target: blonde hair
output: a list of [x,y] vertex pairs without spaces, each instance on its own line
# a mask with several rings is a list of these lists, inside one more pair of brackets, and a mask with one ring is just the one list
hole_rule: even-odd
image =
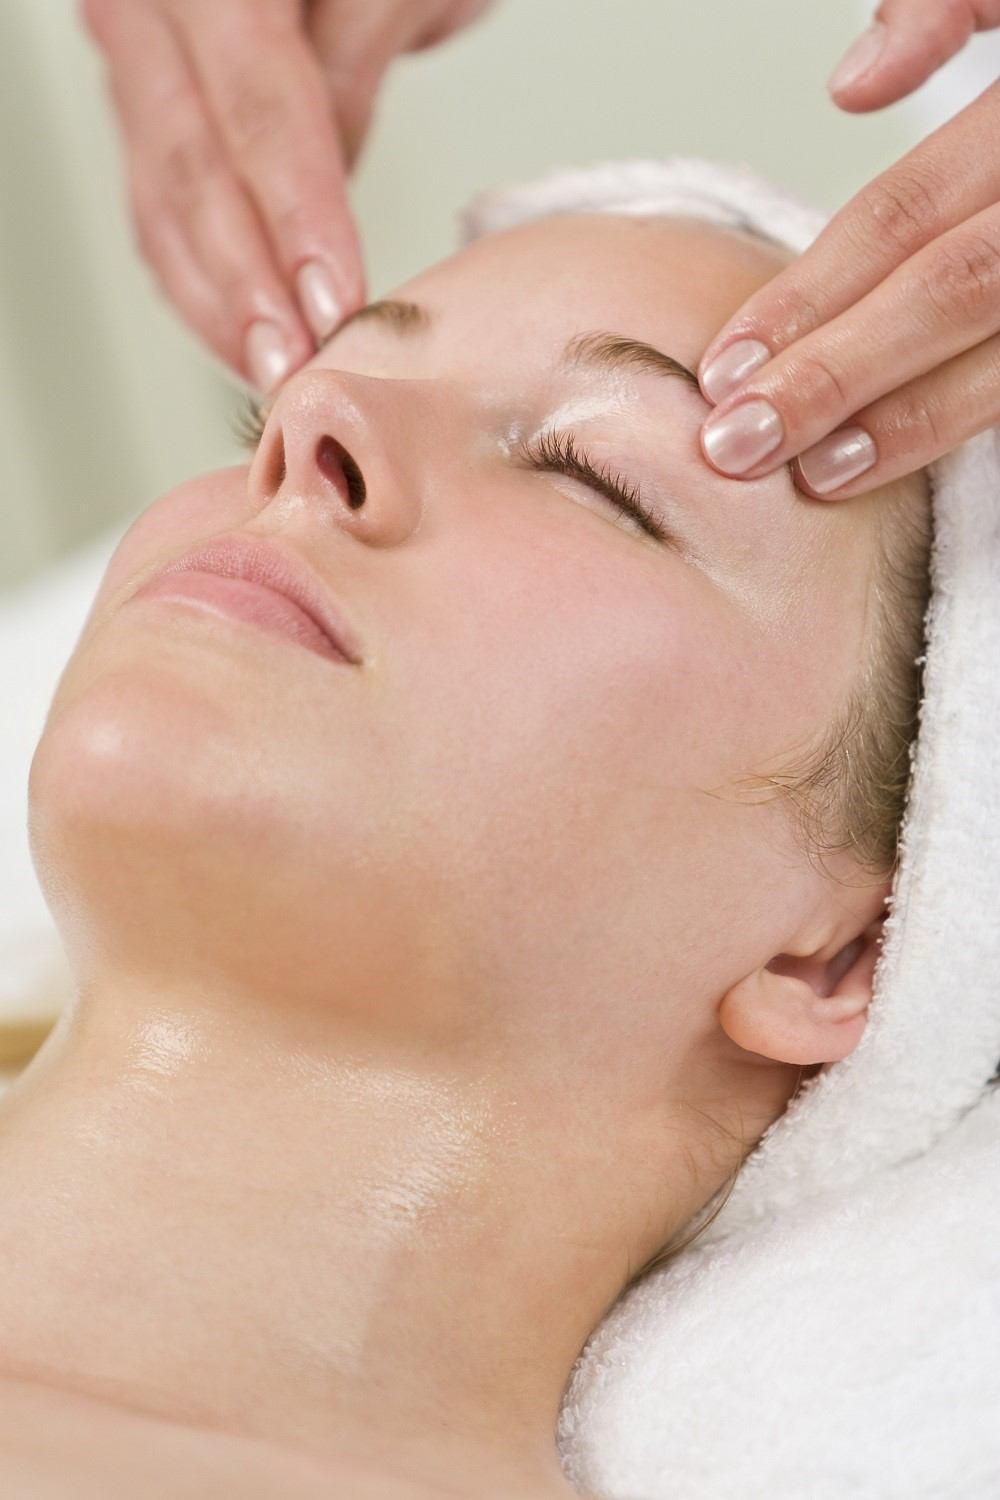
[[850,851],[864,869],[881,878],[895,870],[922,693],[926,614],[931,592],[930,567],[933,521],[929,475],[922,469],[873,492],[875,550],[868,629],[862,661],[849,690],[817,745],[790,768],[745,777],[741,784],[754,788],[768,787],[791,804],[803,845],[812,860],[835,852]]
[[[872,493],[876,506],[872,607],[863,661],[845,699],[813,753],[787,771],[744,777],[743,785],[768,787],[791,803],[803,845],[812,860],[835,851],[851,850],[862,867],[881,878],[895,873],[922,698],[926,616],[931,590],[930,558],[934,531],[930,476],[923,469]],[[689,1234],[690,1220],[636,1272],[631,1285],[693,1244],[721,1212],[756,1141],[742,1138],[739,1164],[723,1187],[725,1194],[702,1224]],[[821,1065],[802,1066],[786,1110],[807,1078],[815,1075]],[[719,1120],[710,1123],[733,1138]]]

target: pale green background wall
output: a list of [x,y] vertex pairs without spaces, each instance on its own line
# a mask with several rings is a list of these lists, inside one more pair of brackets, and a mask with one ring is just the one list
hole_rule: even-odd
[[[444,47],[397,64],[354,192],[375,294],[452,248],[455,211],[470,194],[487,185],[533,175],[551,166],[619,155],[704,154],[742,160],[831,210],[911,144],[909,124],[898,107],[867,118],[842,116],[827,99],[823,81],[866,10],[851,0],[498,0],[490,17]],[[132,246],[118,164],[117,140],[104,97],[101,65],[67,0],[0,0],[0,361],[3,486],[0,492],[0,588],[23,579],[116,520],[135,514],[166,488],[194,473],[239,459],[225,423],[236,392],[170,313]]]

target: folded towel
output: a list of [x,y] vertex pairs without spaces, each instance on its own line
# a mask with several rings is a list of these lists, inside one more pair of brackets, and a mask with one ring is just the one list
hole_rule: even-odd
[[[997,1168],[1000,1163],[1000,1094],[990,1085],[1000,1053],[1000,441],[990,430],[931,466],[935,529],[921,724],[911,755],[911,790],[866,1031],[853,1053],[812,1076],[747,1158],[727,1198],[717,1194],[704,1213],[719,1211],[694,1244],[625,1293],[591,1337],[574,1367],[560,1413],[559,1446],[568,1475],[580,1488],[620,1500],[800,1500],[822,1498],[1000,1497],[1000,1252]],[[465,239],[551,213],[691,214],[750,229],[802,251],[823,226],[823,217],[744,169],[696,159],[605,163],[480,195],[463,214]]]
[[624,1500],[896,1500],[995,1500],[1000,1494],[1000,1253],[1000,1090],[994,1088],[928,1151],[843,1192],[799,1204],[708,1246],[699,1241],[621,1299],[592,1336],[576,1368],[560,1414],[559,1446],[567,1476],[587,1494]]

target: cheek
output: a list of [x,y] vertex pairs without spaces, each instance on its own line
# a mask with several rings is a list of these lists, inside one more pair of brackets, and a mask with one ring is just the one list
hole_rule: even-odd
[[[774,704],[761,707],[752,633],[712,585],[673,559],[635,557],[626,540],[605,537],[599,517],[558,527],[526,524],[522,509],[511,526],[435,539],[434,565],[423,571],[414,558],[383,586],[385,636],[375,706],[383,740],[371,763],[369,827],[381,830],[391,871],[404,855],[425,913],[433,913],[437,959],[482,993],[544,995],[546,1004],[498,1012],[496,1025],[519,1030],[529,1059],[559,1054],[569,1086],[590,1075],[634,1077],[636,1031],[675,1047],[683,1029],[663,999],[674,993],[720,993],[735,977],[733,943],[755,941],[755,908],[774,899],[776,858],[786,858],[771,808],[741,804],[722,792]],[[329,781],[319,800],[343,794]]]
[[702,575],[672,557],[651,556],[638,563],[609,549],[604,557],[594,549],[561,569],[554,558],[539,558],[533,575],[536,597],[532,615],[544,635],[544,650],[537,653],[537,708],[564,760],[580,777],[627,785],[634,782],[653,795],[694,790],[728,773],[733,761],[734,730],[751,731],[758,712],[750,636],[716,587]]
[[711,896],[709,880],[732,883],[732,866],[741,866],[745,823],[715,791],[729,776],[758,710],[746,648],[734,651],[732,613],[709,582],[672,558],[634,556],[627,538],[607,538],[601,518],[527,530],[521,513],[516,527],[448,552],[426,599],[389,589],[410,628],[400,628],[383,661],[385,699],[408,730],[396,790],[434,840],[453,904],[464,905],[481,941],[492,932],[499,963],[519,954],[537,964],[570,946],[607,979],[616,961],[649,945],[649,919],[685,926],[687,898]]

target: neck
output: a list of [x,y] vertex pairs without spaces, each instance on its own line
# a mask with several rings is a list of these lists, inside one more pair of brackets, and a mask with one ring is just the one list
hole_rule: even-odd
[[710,1182],[675,1173],[685,1187],[643,1243],[630,1227],[649,1228],[649,1152],[630,1176],[614,1153],[639,1151],[637,1139],[614,1139],[581,1109],[579,1139],[567,1139],[565,1099],[548,1117],[544,1099],[497,1068],[357,1031],[291,1036],[291,1020],[250,1005],[214,1006],[107,985],[68,1012],[33,1064],[0,1102],[0,1321],[5,1331],[4,1372],[181,1421],[267,1440],[321,1457],[383,1455],[415,1476],[467,1480],[470,1494],[569,1493],[555,1446],[556,1418],[572,1364],[589,1335],[643,1261],[726,1180],[727,1162]]

